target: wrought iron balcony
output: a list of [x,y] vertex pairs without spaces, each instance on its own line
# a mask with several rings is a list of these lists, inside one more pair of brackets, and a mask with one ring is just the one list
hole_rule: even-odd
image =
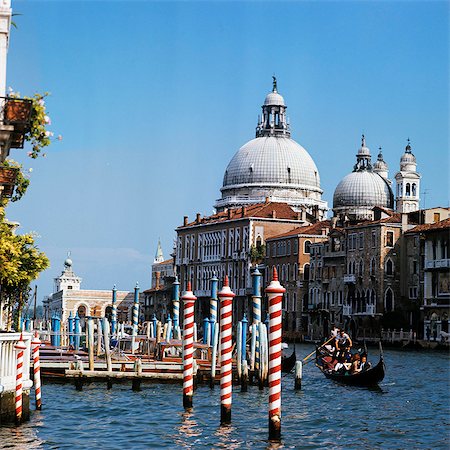
[[344,275],[343,280],[344,278],[344,283],[355,284],[356,280],[356,278],[354,274],[346,274],[348,275]]

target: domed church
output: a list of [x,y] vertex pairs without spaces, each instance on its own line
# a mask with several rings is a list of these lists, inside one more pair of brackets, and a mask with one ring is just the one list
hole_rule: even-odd
[[231,160],[226,169],[221,190],[222,198],[216,201],[215,207],[219,212],[229,208],[261,203],[268,200],[275,203],[287,203],[298,211],[302,210],[320,220],[324,219],[327,209],[327,204],[321,197],[323,192],[320,186],[320,179],[318,170],[313,160],[307,151],[299,144],[291,138],[289,122],[286,113],[287,107],[283,98],[277,91],[277,80],[273,76],[273,90],[267,94],[262,109],[262,114],[258,119],[255,138],[241,147]]
[[[333,211],[335,216],[343,220],[357,221],[374,219],[373,207],[379,207],[390,210],[394,210],[394,195],[392,189],[392,182],[388,177],[388,166],[384,159],[380,148],[377,160],[372,166],[370,149],[366,145],[365,137],[363,134],[361,146],[356,155],[357,160],[352,172],[344,177],[336,187],[333,198]],[[416,211],[419,207],[419,182],[420,176],[416,171],[416,159],[412,153],[410,144],[408,139],[408,144],[400,161],[400,170],[395,177],[397,185],[397,194],[396,198],[397,212],[409,212]]]
[[381,151],[377,162],[376,168],[372,167],[370,149],[366,146],[365,137],[363,134],[361,146],[356,155],[357,160],[352,172],[344,177],[336,187],[333,198],[333,210],[335,215],[350,220],[367,220],[373,218],[373,208],[376,206],[390,209],[394,209],[394,199],[391,184],[387,177],[388,173],[388,169],[387,165],[383,160]]

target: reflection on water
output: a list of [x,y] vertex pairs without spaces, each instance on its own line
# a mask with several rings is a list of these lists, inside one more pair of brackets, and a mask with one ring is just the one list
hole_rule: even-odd
[[[248,393],[241,393],[238,387],[233,394],[232,425],[224,427],[220,426],[220,393],[218,387],[212,390],[206,386],[199,386],[194,395],[194,409],[185,412],[182,406],[182,391],[179,385],[142,384],[142,392],[132,392],[130,384],[124,383],[115,384],[109,392],[102,383],[86,385],[80,393],[70,384],[48,384],[43,387],[44,409],[40,412],[33,411],[31,421],[20,427],[0,427],[0,449],[121,449],[186,448],[205,449],[217,448],[286,449],[296,448],[319,449],[325,448],[342,449],[405,449],[448,449],[449,403],[448,387],[449,371],[448,354],[386,351],[387,376],[378,389],[354,388],[337,384],[325,378],[312,364],[304,367],[302,391],[293,391],[294,379],[291,374],[283,378],[282,405],[282,444],[268,442],[268,391],[249,386]],[[299,356],[310,352],[310,346],[299,345],[296,352]]]

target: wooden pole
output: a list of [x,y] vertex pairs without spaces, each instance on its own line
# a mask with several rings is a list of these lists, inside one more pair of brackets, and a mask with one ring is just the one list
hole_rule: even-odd
[[105,316],[103,319],[104,337],[104,342],[106,359],[107,367],[107,371],[112,371],[111,351],[110,348],[110,335],[109,337],[110,329],[110,325],[108,320]]
[[41,390],[40,362],[40,341],[38,336],[38,332],[36,330],[32,343],[33,371],[33,375],[34,373],[33,379],[35,391],[35,402],[37,411],[42,409]]

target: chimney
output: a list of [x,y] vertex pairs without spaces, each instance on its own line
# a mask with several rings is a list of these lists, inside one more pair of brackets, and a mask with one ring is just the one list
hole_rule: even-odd
[[201,221],[201,215],[202,214],[198,213],[196,215],[196,222],[198,225]]
[[184,216],[183,222],[183,226],[187,226],[188,224],[188,216]]
[[404,213],[402,213],[401,216],[401,225],[402,233],[406,232],[408,228],[408,214]]
[[265,202],[267,205],[270,201],[268,196],[266,196],[265,198]]
[[334,228],[336,227],[338,219],[337,217],[332,217],[331,222],[331,227]]
[[329,227],[324,227],[326,228],[322,228],[322,235],[327,236],[328,236],[329,232]]
[[301,212],[297,212],[297,220],[300,221],[302,220],[302,214]]
[[156,278],[155,285],[155,289],[159,290],[160,288],[160,279],[161,273],[160,271],[156,271],[155,274],[155,280]]
[[243,207],[242,205],[241,210],[242,217],[245,217],[246,209],[244,205]]
[[272,210],[271,218],[272,216],[272,218],[276,218],[276,211],[274,210]]
[[231,219],[231,209],[229,209],[231,208],[227,209],[227,218],[230,219]]

